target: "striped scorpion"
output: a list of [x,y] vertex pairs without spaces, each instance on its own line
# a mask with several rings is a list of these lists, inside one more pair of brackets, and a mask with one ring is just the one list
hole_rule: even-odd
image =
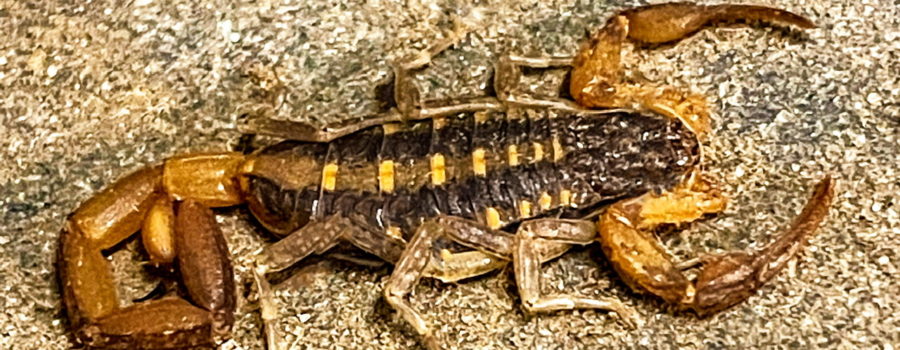
[[[697,275],[691,279],[656,238],[654,230],[662,225],[688,223],[725,209],[726,197],[702,168],[701,142],[711,131],[710,112],[704,97],[674,88],[627,80],[621,62],[622,46],[630,42],[640,45],[676,42],[705,27],[725,22],[752,21],[803,28],[815,27],[808,19],[786,11],[762,6],[673,3],[639,7],[618,12],[584,42],[574,57],[503,56],[494,68],[493,91],[484,96],[448,101],[425,101],[414,83],[415,73],[430,63],[431,58],[459,41],[472,26],[461,25],[451,35],[395,67],[385,110],[360,122],[322,126],[252,117],[245,125],[249,133],[279,137],[285,140],[249,154],[237,152],[190,154],[173,157],[123,177],[82,204],[68,217],[61,234],[58,267],[63,298],[75,340],[88,347],[161,349],[217,345],[230,337],[236,301],[234,275],[225,240],[210,208],[245,205],[262,227],[281,238],[264,249],[254,269],[268,348],[278,348],[272,290],[267,276],[341,244],[349,244],[394,265],[383,291],[384,299],[414,329],[428,348],[441,348],[441,338],[406,297],[423,277],[457,281],[486,274],[511,264],[523,308],[529,312],[595,308],[615,313],[626,323],[635,323],[634,313],[616,298],[541,293],[541,265],[575,246],[597,243],[627,286],[704,317],[746,300],[799,253],[827,214],[835,184],[828,175],[818,183],[798,218],[762,248],[699,256]],[[152,263],[177,267],[182,292],[123,306],[118,303],[114,278],[104,252],[137,233]],[[521,92],[520,81],[526,69],[568,69],[568,95],[540,97]]]

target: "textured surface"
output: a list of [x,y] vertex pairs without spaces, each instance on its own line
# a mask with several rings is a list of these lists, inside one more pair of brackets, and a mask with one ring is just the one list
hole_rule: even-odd
[[[895,348],[898,343],[898,236],[900,225],[897,155],[900,150],[900,15],[896,1],[764,1],[808,16],[821,27],[801,33],[746,26],[703,31],[679,44],[628,55],[635,77],[692,89],[709,97],[715,111],[714,137],[706,143],[707,165],[733,199],[727,212],[668,237],[666,242],[679,257],[751,246],[782,226],[797,213],[815,179],[832,172],[839,182],[834,210],[804,256],[748,302],[706,320],[666,311],[658,301],[629,292],[609,271],[596,247],[571,254],[546,267],[545,289],[616,295],[638,310],[645,323],[641,329],[626,329],[606,314],[589,311],[527,316],[522,313],[509,275],[501,273],[457,285],[423,282],[412,299],[454,347],[560,349],[608,347],[702,348],[735,345],[792,348]],[[68,346],[52,262],[58,234],[66,214],[92,194],[122,175],[177,153],[233,148],[239,116],[248,112],[315,121],[356,118],[374,106],[372,85],[388,75],[390,60],[416,52],[451,26],[448,14],[459,2],[258,1],[254,2],[136,0],[121,8],[116,0],[69,4],[65,1],[0,1],[0,92],[0,191],[0,347],[16,349],[60,349]],[[417,343],[407,327],[379,298],[388,270],[327,261],[311,264],[278,289],[284,342],[298,348],[411,348]],[[631,3],[530,1],[483,5],[486,27],[438,60],[421,82],[437,96],[475,91],[486,80],[493,60],[501,53],[536,54],[572,54],[584,32]],[[238,274],[237,341],[243,348],[260,349],[258,315],[248,269],[258,249],[270,238],[248,223],[244,211],[230,210],[220,216]],[[145,258],[125,250],[113,255],[124,298],[142,296],[154,288],[135,261]]]

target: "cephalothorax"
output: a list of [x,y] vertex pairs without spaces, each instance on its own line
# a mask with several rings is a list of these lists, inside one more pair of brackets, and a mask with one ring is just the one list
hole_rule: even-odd
[[[739,303],[776,274],[797,253],[824,218],[833,195],[833,181],[827,177],[817,185],[809,203],[790,228],[760,250],[701,257],[697,281],[688,280],[651,233],[658,225],[689,222],[724,209],[725,198],[701,171],[700,141],[709,131],[709,117],[704,98],[674,89],[624,81],[619,62],[621,45],[628,39],[652,44],[678,40],[714,21],[744,19],[812,27],[809,21],[791,13],[764,7],[736,5],[703,6],[680,3],[641,7],[619,13],[585,43],[575,57],[537,58],[506,56],[495,66],[494,96],[442,103],[424,103],[411,82],[412,72],[427,64],[431,56],[452,45],[467,28],[428,50],[425,55],[397,66],[393,82],[394,93],[388,111],[358,124],[317,128],[298,123],[255,119],[248,124],[250,131],[289,139],[249,155],[230,153],[184,155],[127,176],[86,202],[71,215],[61,235],[59,270],[65,303],[78,341],[92,347],[133,348],[174,348],[209,345],[229,336],[235,304],[233,273],[224,240],[208,208],[246,204],[262,225],[283,239],[265,249],[256,269],[263,319],[268,325],[274,313],[266,273],[286,268],[312,254],[321,254],[340,243],[349,243],[396,266],[383,292],[387,300],[433,348],[439,348],[439,339],[405,297],[422,276],[454,281],[487,273],[511,262],[525,309],[535,312],[579,308],[609,309],[630,322],[630,310],[615,299],[540,294],[540,264],[562,254],[572,246],[598,242],[627,285],[703,315]],[[110,267],[101,252],[139,231],[150,259],[159,264],[177,263],[188,298],[169,296],[124,307],[118,304]],[[571,67],[569,93],[574,99],[525,97],[516,87],[523,68]],[[277,347],[275,329],[266,326],[270,349]]]

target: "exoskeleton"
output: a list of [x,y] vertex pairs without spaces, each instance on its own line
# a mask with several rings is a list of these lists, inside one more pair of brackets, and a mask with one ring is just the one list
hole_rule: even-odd
[[[709,112],[703,97],[672,88],[627,81],[620,65],[621,46],[628,41],[655,44],[678,40],[713,22],[736,20],[757,20],[806,28],[814,26],[805,18],[780,10],[756,6],[676,3],[641,7],[618,13],[586,41],[574,57],[504,57],[495,65],[493,96],[442,102],[424,102],[413,84],[414,73],[472,29],[463,22],[454,35],[426,50],[422,55],[397,65],[388,110],[359,123],[319,128],[299,123],[253,118],[246,127],[253,133],[282,137],[287,140],[248,155],[237,153],[191,154],[176,157],[124,177],[83,204],[69,217],[61,236],[59,270],[66,307],[78,341],[92,347],[159,349],[211,345],[229,336],[235,304],[234,280],[227,247],[209,208],[245,205],[262,226],[283,239],[269,246],[258,259],[257,284],[264,322],[271,323],[274,312],[267,275],[345,242],[395,265],[384,291],[385,298],[432,348],[440,348],[440,338],[405,298],[422,276],[454,281],[481,275],[512,263],[523,307],[531,312],[584,308],[611,310],[629,324],[633,319],[630,309],[615,299],[540,293],[540,264],[565,253],[570,247],[597,242],[627,285],[704,316],[745,300],[794,258],[826,215],[835,185],[828,176],[815,187],[811,199],[795,222],[761,249],[700,257],[697,280],[689,280],[652,233],[659,225],[689,222],[724,209],[726,200],[702,169],[701,140],[710,135]],[[176,263],[188,298],[169,296],[124,307],[118,304],[111,269],[102,252],[138,232],[154,264]],[[517,87],[524,68],[569,68],[568,93],[572,98],[527,96]],[[266,327],[270,347],[277,347],[277,334],[272,327]]]

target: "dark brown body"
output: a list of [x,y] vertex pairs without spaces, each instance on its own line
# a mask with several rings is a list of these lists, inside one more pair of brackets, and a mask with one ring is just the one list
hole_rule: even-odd
[[[596,115],[561,114],[549,111],[534,111],[526,116],[511,118],[494,112],[482,122],[471,113],[445,118],[438,129],[432,120],[416,122],[401,130],[386,133],[383,127],[369,128],[325,144],[288,141],[261,150],[254,163],[254,171],[249,177],[249,199],[252,211],[265,226],[281,234],[291,233],[311,220],[320,220],[333,215],[341,215],[372,232],[383,232],[390,226],[400,227],[407,241],[422,221],[440,215],[448,215],[485,223],[485,210],[495,207],[504,226],[549,213],[570,217],[617,199],[639,196],[650,191],[662,192],[675,186],[699,161],[698,140],[680,121],[651,114],[620,112]],[[288,182],[286,178],[297,179],[289,172],[302,167],[322,168],[327,163],[337,163],[336,187],[331,191],[321,188],[321,178],[308,177],[309,183]],[[394,160],[397,184],[391,192],[379,191],[378,164],[386,160]],[[441,153],[446,160],[447,181],[439,185],[432,184],[430,158]],[[487,166],[484,176],[473,172],[473,151],[484,148]],[[535,203],[529,216],[522,217],[521,200]],[[542,208],[537,204],[544,193],[553,198],[553,206]],[[509,146],[515,146],[520,161],[517,165],[510,165]],[[562,191],[571,191],[571,201],[566,205],[559,200]],[[535,157],[535,148],[542,148],[544,155]]]

